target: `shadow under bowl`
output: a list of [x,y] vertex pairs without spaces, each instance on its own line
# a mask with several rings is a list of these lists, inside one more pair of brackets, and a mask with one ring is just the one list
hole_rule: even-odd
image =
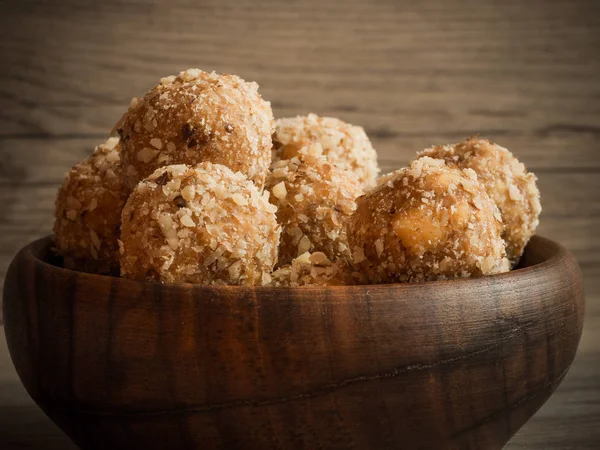
[[21,250],[8,269],[4,290],[4,316],[7,341],[15,367],[27,391],[48,416],[83,449],[341,449],[499,449],[534,414],[563,379],[575,355],[582,329],[584,306],[581,273],[573,256],[557,243],[535,236],[528,246],[519,269],[506,274],[480,278],[410,284],[301,288],[253,288],[174,285],[134,281],[67,270],[52,263],[51,238],[40,239]]

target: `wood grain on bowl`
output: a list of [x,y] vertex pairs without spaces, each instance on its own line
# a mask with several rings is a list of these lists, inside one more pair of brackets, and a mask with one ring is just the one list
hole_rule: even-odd
[[563,379],[575,355],[583,323],[584,303],[580,271],[573,257],[554,242],[536,236],[528,247],[520,269],[500,276],[426,283],[300,289],[217,287],[145,283],[68,271],[52,264],[48,238],[34,242],[19,253],[8,271],[4,293],[5,333],[14,364],[26,389],[43,410],[83,449],[162,449],[167,441],[175,448],[236,449],[303,448],[354,449],[417,448],[501,448],[544,402]]

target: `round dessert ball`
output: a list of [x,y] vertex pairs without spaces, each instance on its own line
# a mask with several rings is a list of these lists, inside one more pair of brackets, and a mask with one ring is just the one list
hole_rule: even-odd
[[407,168],[401,169],[381,178],[377,187],[373,189],[357,200],[357,209],[348,226],[348,237],[352,252],[352,260],[357,270],[363,272],[372,283],[389,282],[415,282],[492,274],[508,270],[508,261],[505,257],[505,246],[501,237],[502,223],[498,208],[489,197],[473,170],[447,166],[443,160],[424,157],[415,161]]
[[141,99],[133,98],[128,111],[115,127],[122,138],[123,144],[122,161],[131,187],[160,167],[173,164],[195,165],[204,161],[225,165],[235,172],[241,172],[262,189],[271,159],[271,135],[274,129],[274,120],[270,104],[262,99],[258,92],[258,85],[253,82],[247,82],[235,75],[208,73],[192,68],[177,75],[164,78]]
[[77,164],[68,172],[56,198],[54,230],[56,253],[63,257],[64,266],[71,269],[77,269],[93,273],[118,273],[119,265],[118,243],[121,213],[128,196],[128,190],[124,183],[119,153],[120,151],[119,138],[113,137],[96,148],[93,154],[86,160]]
[[276,270],[271,274],[271,281],[268,286],[281,287],[326,286],[333,286],[352,285],[359,284],[360,274],[354,272],[347,262],[342,260],[334,262],[330,261],[323,252],[318,252],[312,253],[307,252],[292,260],[291,264],[284,265]]
[[379,171],[376,152],[362,127],[351,125],[336,118],[319,117],[313,113],[306,116],[300,116],[292,118],[284,118],[276,120],[276,128],[273,138],[273,158],[274,162],[295,157],[301,148],[307,147],[314,142],[320,143],[323,149],[323,153],[331,163],[341,169],[353,172],[363,187],[370,187],[374,185]]
[[277,220],[283,226],[279,251],[279,265],[289,264],[296,257],[306,252],[323,252],[332,262],[349,256],[349,249],[347,241],[346,224],[356,208],[355,199],[363,193],[360,185],[353,175],[334,166],[322,155],[320,144],[316,143],[298,152],[298,155],[288,160],[282,160],[274,164],[267,178],[266,188],[270,193],[270,200],[277,208]]
[[155,280],[171,283],[183,282],[207,284],[258,285],[268,284],[276,260],[280,229],[275,216],[276,208],[268,202],[268,193],[262,195],[254,184],[239,173],[235,173],[225,166],[204,162],[194,167],[183,165],[171,165],[158,169],[135,187],[123,210],[121,236],[121,275],[126,278]]
[[473,137],[454,145],[435,146],[420,152],[419,156],[425,156],[442,159],[461,168],[469,168],[475,171],[479,179],[483,184],[488,194],[496,203],[501,213],[503,222],[503,229],[502,236],[506,243],[507,249],[507,255],[512,264],[516,264],[521,256],[530,238],[534,235],[539,222],[539,216],[541,212],[540,193],[536,184],[537,177],[532,173],[527,172],[525,166],[508,150],[487,140]]

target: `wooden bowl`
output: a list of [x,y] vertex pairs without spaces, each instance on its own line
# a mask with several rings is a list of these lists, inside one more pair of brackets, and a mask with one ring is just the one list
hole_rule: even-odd
[[25,388],[41,408],[83,449],[392,449],[499,449],[536,412],[564,377],[574,357],[582,329],[584,306],[581,273],[574,258],[561,245],[537,236],[529,243],[520,269],[499,276],[424,283],[293,289],[220,287],[147,283],[75,272],[54,265],[49,237],[26,246],[15,258],[7,274],[4,291],[5,332],[12,359]]

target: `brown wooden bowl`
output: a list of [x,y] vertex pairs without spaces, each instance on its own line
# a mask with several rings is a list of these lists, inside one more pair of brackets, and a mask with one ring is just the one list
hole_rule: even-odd
[[574,258],[561,245],[537,236],[527,246],[521,269],[499,276],[424,283],[293,289],[220,287],[147,283],[70,271],[53,264],[48,237],[26,246],[15,258],[7,273],[4,291],[4,316],[7,341],[17,372],[33,400],[83,449],[397,449],[499,449],[544,403],[564,377],[574,357],[582,329],[584,306],[581,273]]

